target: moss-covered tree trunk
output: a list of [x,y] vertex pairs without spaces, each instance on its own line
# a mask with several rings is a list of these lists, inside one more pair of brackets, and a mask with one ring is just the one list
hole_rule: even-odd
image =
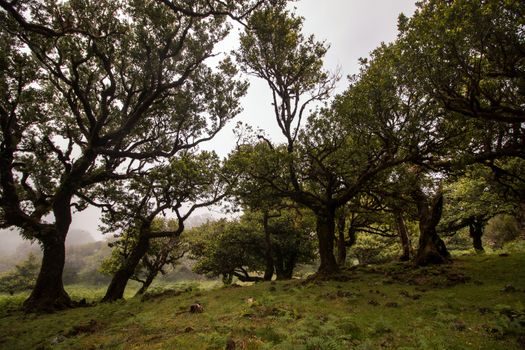
[[293,272],[297,263],[297,254],[293,253],[287,255],[283,255],[281,250],[276,246],[274,250],[275,256],[275,264],[276,280],[290,280],[293,276]]
[[416,265],[421,266],[432,264],[439,264],[447,262],[451,257],[443,241],[437,234],[436,228],[441,218],[443,203],[443,196],[440,191],[432,198],[428,198],[420,189],[415,197],[418,208],[419,216],[419,220],[420,236],[418,250],[414,261]]

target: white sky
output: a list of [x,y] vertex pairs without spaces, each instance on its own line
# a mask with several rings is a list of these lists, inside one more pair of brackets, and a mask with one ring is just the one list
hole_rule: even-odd
[[[365,57],[382,42],[389,42],[394,40],[397,34],[397,18],[400,13],[410,16],[415,10],[415,0],[301,0],[294,4],[297,13],[305,18],[303,31],[305,35],[314,34],[317,40],[324,40],[331,45],[325,60],[325,67],[332,72],[339,67],[342,78],[338,86],[338,92],[343,91],[347,85],[346,76],[359,72],[358,58]],[[256,128],[263,128],[272,139],[277,141],[281,140],[279,130],[273,116],[270,98],[270,92],[263,81],[251,78],[249,92],[242,102],[244,110],[236,119],[211,142],[203,148],[213,149],[221,156],[226,156],[233,147],[235,143],[232,127],[239,121],[249,124]],[[98,209],[90,208],[82,212],[75,214],[71,228],[83,229],[92,233],[96,239],[102,239],[102,235],[98,233]],[[223,49],[227,51],[234,49],[226,46],[235,45],[235,39],[230,39]]]

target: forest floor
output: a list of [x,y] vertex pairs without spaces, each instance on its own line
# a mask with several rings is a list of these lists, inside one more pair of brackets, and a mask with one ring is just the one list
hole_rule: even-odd
[[[410,264],[399,263],[347,269],[334,281],[315,281],[297,280],[259,283],[251,286],[201,287],[197,284],[179,284],[176,289],[166,290],[110,304],[100,304],[43,315],[25,314],[14,309],[21,297],[0,297],[0,349],[278,349],[525,349],[525,253],[500,254],[456,257],[450,265],[414,269]],[[89,290],[76,288],[69,292],[75,297],[97,297],[99,292],[89,295]],[[190,313],[190,306],[196,303],[202,305],[202,312]]]

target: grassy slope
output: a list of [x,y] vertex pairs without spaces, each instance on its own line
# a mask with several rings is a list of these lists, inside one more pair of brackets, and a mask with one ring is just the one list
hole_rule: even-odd
[[[236,341],[237,349],[373,349],[383,348],[404,349],[518,349],[525,347],[525,253],[503,257],[492,255],[457,258],[453,264],[442,267],[413,270],[406,265],[396,264],[345,271],[343,281],[308,283],[297,281],[262,283],[253,286],[220,288],[205,291],[193,290],[183,292],[179,295],[158,297],[142,302],[135,298],[124,302],[70,310],[49,315],[26,315],[13,311],[0,318],[0,349],[224,349],[228,340]],[[204,313],[196,314],[187,313],[189,305],[197,301],[204,305]]]

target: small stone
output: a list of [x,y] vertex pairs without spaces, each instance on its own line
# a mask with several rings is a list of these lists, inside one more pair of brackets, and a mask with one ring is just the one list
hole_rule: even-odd
[[502,290],[502,292],[510,293],[512,292],[516,292],[517,290],[513,285],[509,284],[507,284]]
[[193,328],[189,326],[185,328],[184,331],[185,333],[189,333],[194,331],[194,328]]
[[201,304],[197,303],[190,305],[190,313],[202,313],[204,310],[203,306]]
[[54,345],[58,344],[66,340],[65,336],[59,335],[55,337],[51,340],[51,344]]

